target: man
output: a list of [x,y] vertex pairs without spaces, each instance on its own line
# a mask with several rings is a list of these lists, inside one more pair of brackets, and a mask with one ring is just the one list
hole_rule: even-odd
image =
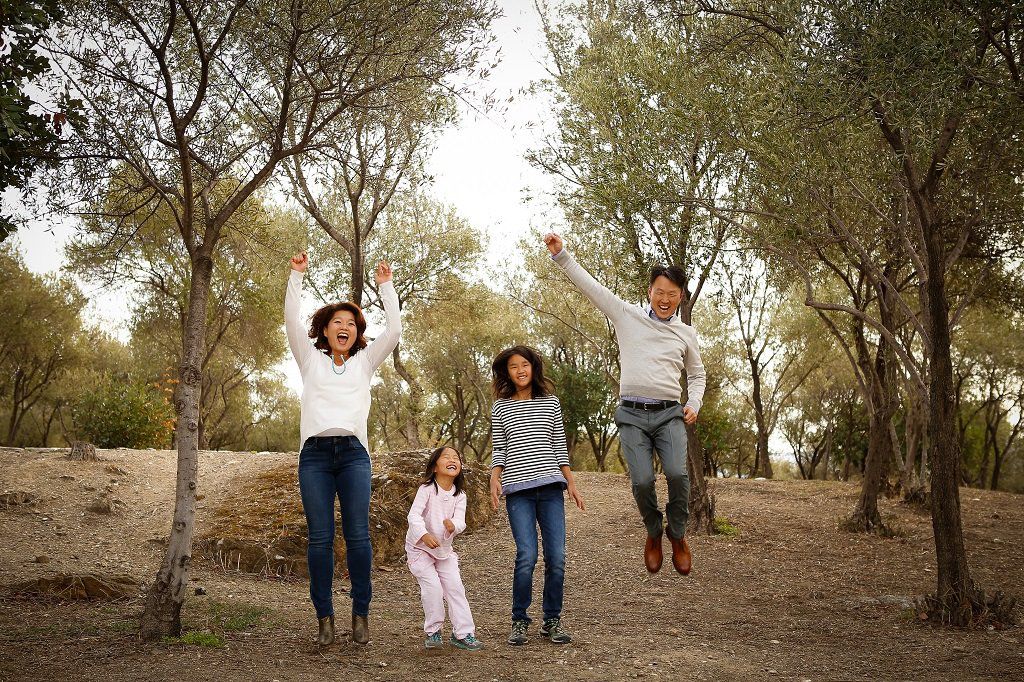
[[[660,569],[663,561],[662,536],[666,517],[674,567],[680,574],[689,575],[692,563],[691,553],[684,536],[688,518],[689,481],[687,470],[687,436],[685,426],[696,422],[706,383],[696,332],[679,318],[677,310],[682,300],[684,274],[678,266],[657,266],[651,270],[648,306],[644,307],[627,303],[600,284],[578,264],[564,246],[560,236],[550,233],[543,239],[554,261],[583,293],[613,324],[620,353],[620,403],[615,416],[621,443],[629,468],[633,494],[648,534],[644,552],[645,567],[653,574]],[[669,497],[664,516],[659,508],[655,488],[653,451],[658,453],[667,480]],[[687,379],[687,403],[680,406],[681,389],[680,380],[684,371]]]

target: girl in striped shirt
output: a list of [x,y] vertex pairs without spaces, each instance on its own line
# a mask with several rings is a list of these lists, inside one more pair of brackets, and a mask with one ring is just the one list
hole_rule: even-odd
[[539,632],[554,643],[569,643],[572,637],[561,626],[565,560],[565,516],[563,494],[564,489],[582,511],[585,503],[576,488],[570,468],[560,402],[552,393],[552,383],[543,376],[543,360],[536,351],[526,346],[516,346],[500,352],[492,364],[492,386],[496,400],[492,408],[493,453],[490,484],[492,503],[497,509],[499,497],[505,495],[510,527],[517,547],[513,583],[512,628],[507,643],[514,645],[526,645],[528,624],[532,621],[527,614],[532,598],[533,573],[538,557],[538,525],[541,533],[545,564],[543,603],[544,623]]

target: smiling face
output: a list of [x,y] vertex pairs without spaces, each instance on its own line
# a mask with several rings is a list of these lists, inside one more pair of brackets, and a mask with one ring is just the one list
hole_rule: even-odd
[[358,333],[355,317],[352,312],[345,310],[339,310],[332,317],[322,332],[328,343],[333,354],[348,357],[351,349],[356,340]]
[[457,452],[451,448],[445,448],[439,457],[435,465],[434,470],[435,476],[448,476],[455,479],[462,471],[462,463],[461,458]]
[[674,315],[681,301],[682,289],[668,278],[663,275],[659,275],[652,284],[649,291],[649,297],[652,308],[657,316],[661,319],[667,320]]
[[515,354],[510,357],[507,362],[507,368],[510,379],[515,386],[517,390],[524,390],[530,387],[532,379],[532,365],[526,358],[519,354]]

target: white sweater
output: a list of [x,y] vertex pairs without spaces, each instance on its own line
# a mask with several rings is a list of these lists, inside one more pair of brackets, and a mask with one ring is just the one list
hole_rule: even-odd
[[386,330],[365,348],[359,351],[346,362],[344,374],[336,374],[332,367],[333,359],[313,346],[314,341],[308,337],[308,325],[304,324],[301,313],[301,296],[303,273],[292,270],[288,281],[285,300],[285,322],[289,346],[301,372],[303,387],[301,398],[300,449],[308,438],[333,429],[340,429],[354,434],[368,451],[367,424],[370,406],[370,385],[373,374],[398,344],[401,328],[398,297],[392,282],[379,286],[386,317]]
[[682,322],[677,316],[668,322],[653,319],[643,307],[625,302],[599,283],[564,248],[552,258],[581,291],[612,322],[620,352],[620,396],[635,396],[663,400],[679,400],[681,396],[680,378],[685,374],[687,381],[687,405],[699,412],[706,385],[706,375],[699,351],[697,335],[693,327]]

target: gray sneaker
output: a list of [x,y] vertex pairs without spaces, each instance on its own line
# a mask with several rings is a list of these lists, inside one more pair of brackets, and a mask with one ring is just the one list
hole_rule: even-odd
[[425,648],[430,649],[439,648],[443,647],[442,633],[438,631],[428,635],[425,640]]
[[545,637],[548,637],[552,643],[561,644],[571,643],[572,639],[570,634],[561,627],[560,617],[545,619],[543,624],[540,629],[540,634]]
[[477,651],[483,648],[483,645],[472,633],[463,638],[459,638],[453,633],[450,639],[450,643],[457,648],[458,648],[470,651]]
[[524,645],[528,643],[527,631],[529,623],[525,620],[514,620],[512,623],[512,629],[507,641],[511,645],[517,646]]

